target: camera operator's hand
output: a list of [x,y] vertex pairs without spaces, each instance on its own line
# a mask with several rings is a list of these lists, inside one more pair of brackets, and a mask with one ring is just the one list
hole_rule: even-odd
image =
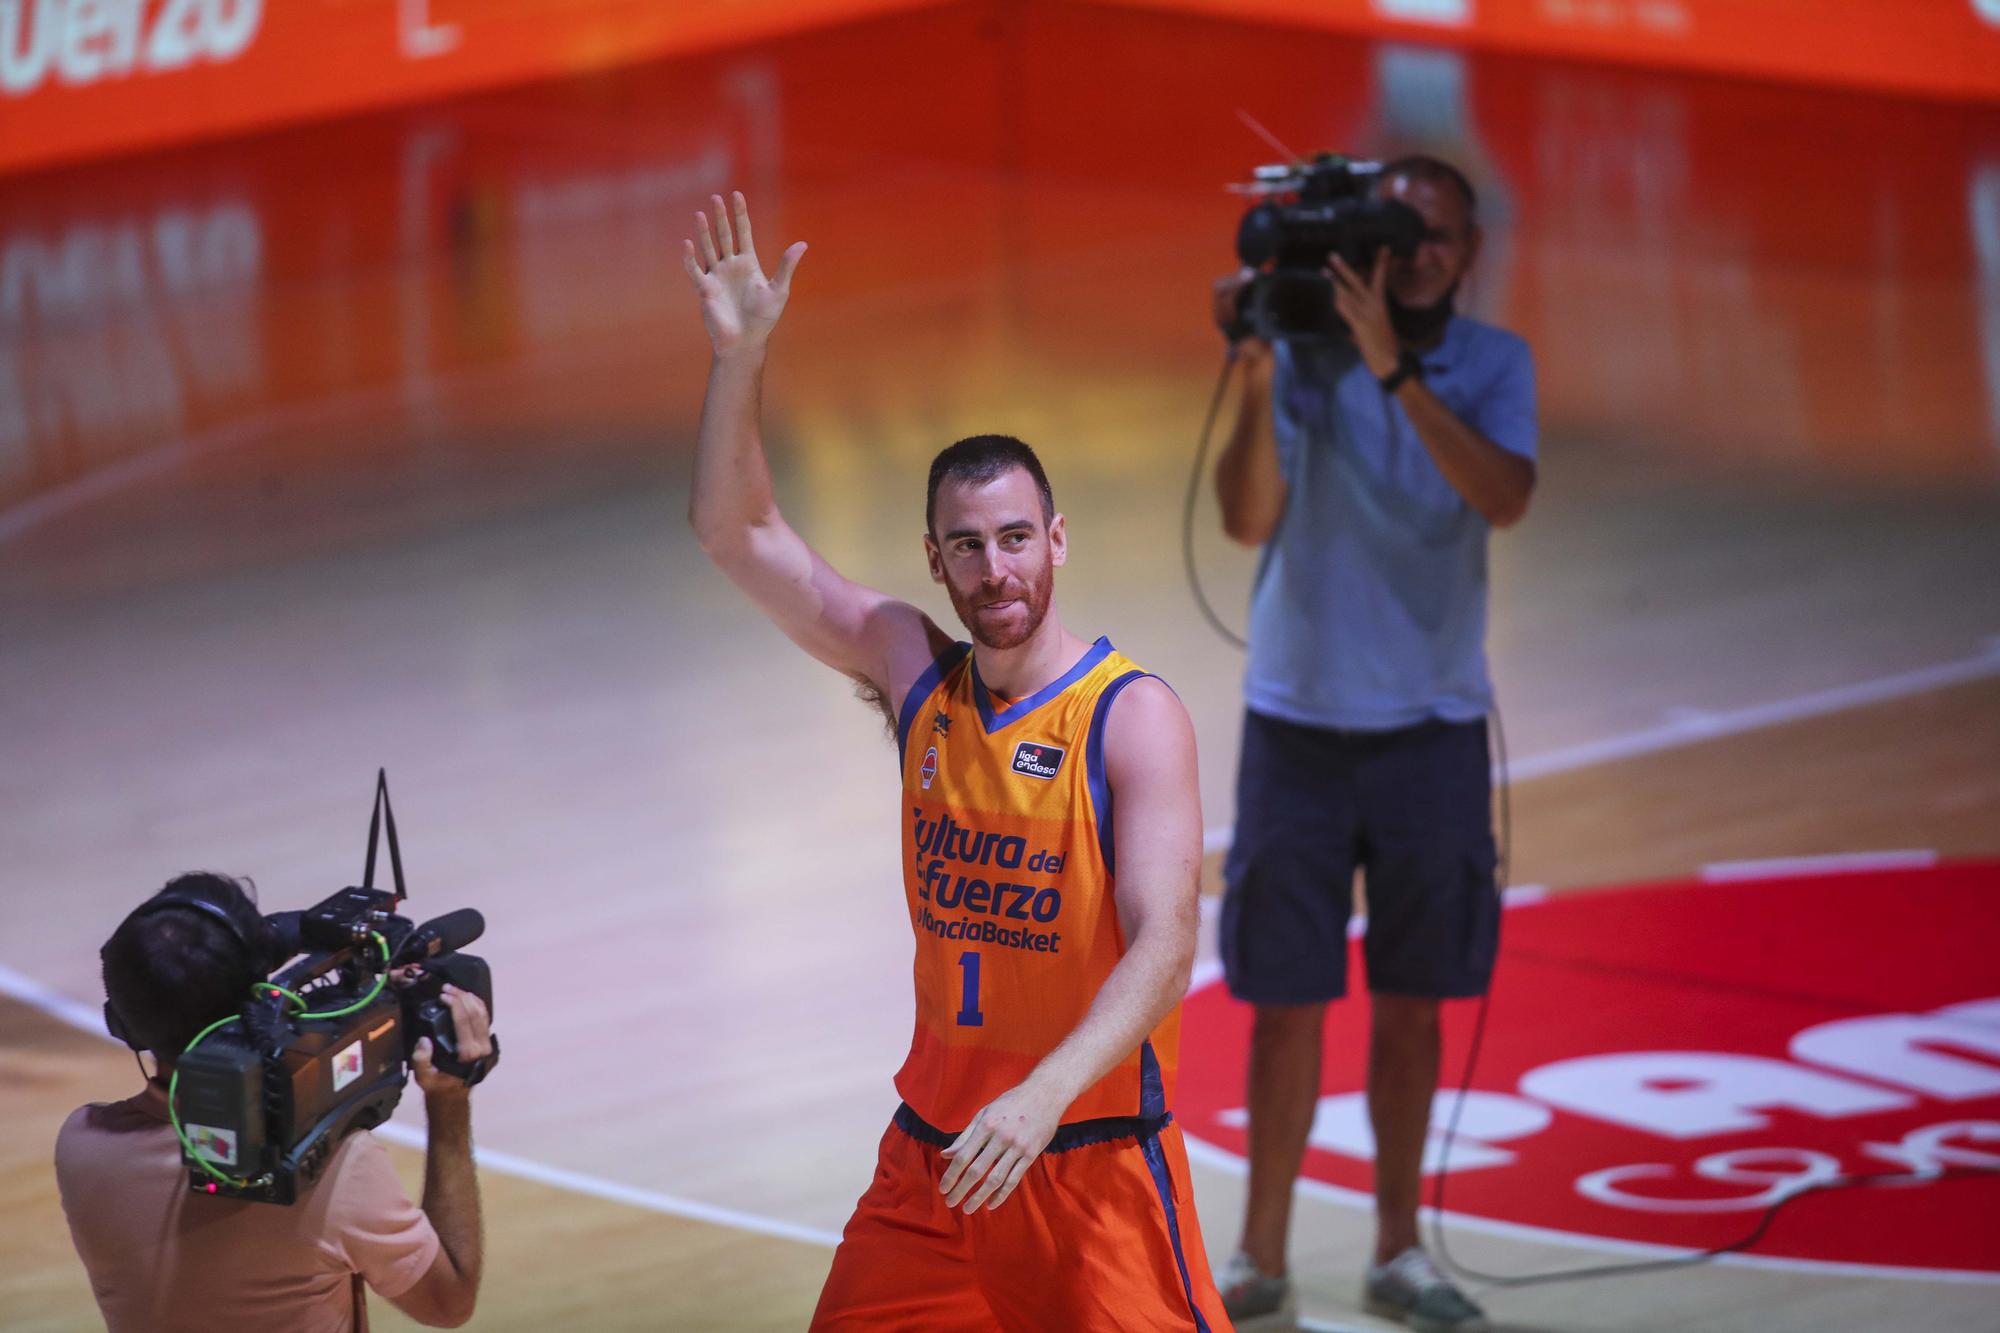
[[[460,1059],[467,1064],[474,1064],[493,1052],[488,1011],[478,996],[452,985],[445,985],[440,996],[451,1012],[455,1039]],[[471,1088],[461,1077],[434,1068],[432,1042],[426,1037],[418,1042],[411,1057],[415,1080],[427,1099],[469,1096]]]
[[795,243],[784,252],[774,274],[767,279],[755,254],[746,202],[741,192],[734,192],[727,213],[720,195],[711,197],[715,217],[696,213],[698,240],[684,241],[683,261],[701,301],[702,316],[716,354],[761,349],[787,302],[792,276],[806,248],[805,242]]
[[1247,266],[1215,280],[1212,287],[1212,315],[1218,327],[1231,342],[1240,357],[1253,359],[1268,355],[1270,344],[1251,336],[1232,337],[1240,323],[1239,301],[1242,292],[1257,276],[1256,270]]
[[1212,286],[1212,314],[1217,325],[1226,335],[1236,323],[1238,316],[1237,305],[1240,293],[1255,279],[1256,269],[1245,266],[1230,274],[1217,278]]
[[1389,374],[1396,368],[1400,355],[1400,344],[1391,321],[1387,297],[1387,280],[1391,260],[1386,247],[1378,250],[1370,273],[1366,280],[1337,255],[1331,256],[1329,275],[1333,280],[1335,308],[1350,330],[1357,350],[1366,366],[1378,379]]

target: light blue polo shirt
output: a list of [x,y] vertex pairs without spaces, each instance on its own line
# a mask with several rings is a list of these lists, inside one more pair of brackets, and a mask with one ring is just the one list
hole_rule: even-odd
[[[1443,478],[1400,404],[1385,393],[1351,347],[1282,342],[1275,348],[1273,422],[1280,466],[1289,488],[1286,508],[1259,564],[1251,601],[1246,701],[1253,711],[1295,723],[1348,730],[1385,730],[1430,720],[1469,721],[1485,717],[1493,697],[1485,654],[1488,524]],[[1471,319],[1453,317],[1439,346],[1422,356],[1426,383],[1459,418],[1509,451],[1533,459],[1538,445],[1533,359],[1523,338]]]

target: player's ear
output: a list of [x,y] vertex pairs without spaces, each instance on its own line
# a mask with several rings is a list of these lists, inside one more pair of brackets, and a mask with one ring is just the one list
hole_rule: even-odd
[[1066,561],[1066,522],[1064,514],[1056,513],[1050,521],[1048,531],[1051,550],[1051,561],[1053,566],[1062,566]]
[[928,570],[933,581],[941,584],[945,582],[941,553],[933,536],[927,532],[923,537]]

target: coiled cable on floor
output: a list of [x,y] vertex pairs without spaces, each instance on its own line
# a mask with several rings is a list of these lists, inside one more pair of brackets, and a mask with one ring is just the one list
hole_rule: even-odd
[[[1431,1241],[1440,1265],[1458,1276],[1498,1289],[1667,1271],[1706,1263],[1727,1254],[1745,1251],[1760,1242],[1783,1208],[1806,1195],[1847,1189],[1897,1186],[2000,1173],[1999,1167],[1948,1166],[1935,1171],[1894,1171],[1836,1176],[1798,1187],[1771,1203],[1748,1232],[1727,1244],[1658,1259],[1537,1271],[1508,1275],[1487,1273],[1452,1257],[1445,1237],[1444,1218],[1450,1152],[1480,1056],[1492,992],[1491,980],[1480,997],[1463,1073],[1447,1122],[1432,1183]],[[1494,745],[1500,838],[1496,870],[1496,887],[1507,884],[1511,862],[1511,801],[1504,727],[1496,699],[1488,716]]]

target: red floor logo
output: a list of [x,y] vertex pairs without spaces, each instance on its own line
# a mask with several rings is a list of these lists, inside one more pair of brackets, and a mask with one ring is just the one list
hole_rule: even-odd
[[[2000,1273],[1990,1220],[2000,1211],[2000,1176],[1944,1175],[1951,1168],[2000,1168],[2000,862],[1672,885],[1560,897],[1508,914],[1485,1047],[1449,1153],[1451,1213],[1570,1234],[1696,1249],[1743,1236],[1772,1202],[1835,1176],[1914,1172],[1925,1178],[1885,1187],[1813,1193],[1786,1206],[1754,1254],[1907,1269]],[[1250,1014],[1218,982],[1191,996],[1185,1009],[1181,1118],[1189,1133],[1237,1155],[1244,1153],[1243,1079]],[[1372,1146],[1363,1097],[1367,1004],[1355,999],[1330,1010],[1322,1087],[1305,1168],[1311,1178],[1358,1192],[1370,1189]],[[1462,1071],[1474,1007],[1447,1006],[1445,1079],[1454,1089]],[[1435,1169],[1451,1094],[1439,1096],[1426,1171]]]

